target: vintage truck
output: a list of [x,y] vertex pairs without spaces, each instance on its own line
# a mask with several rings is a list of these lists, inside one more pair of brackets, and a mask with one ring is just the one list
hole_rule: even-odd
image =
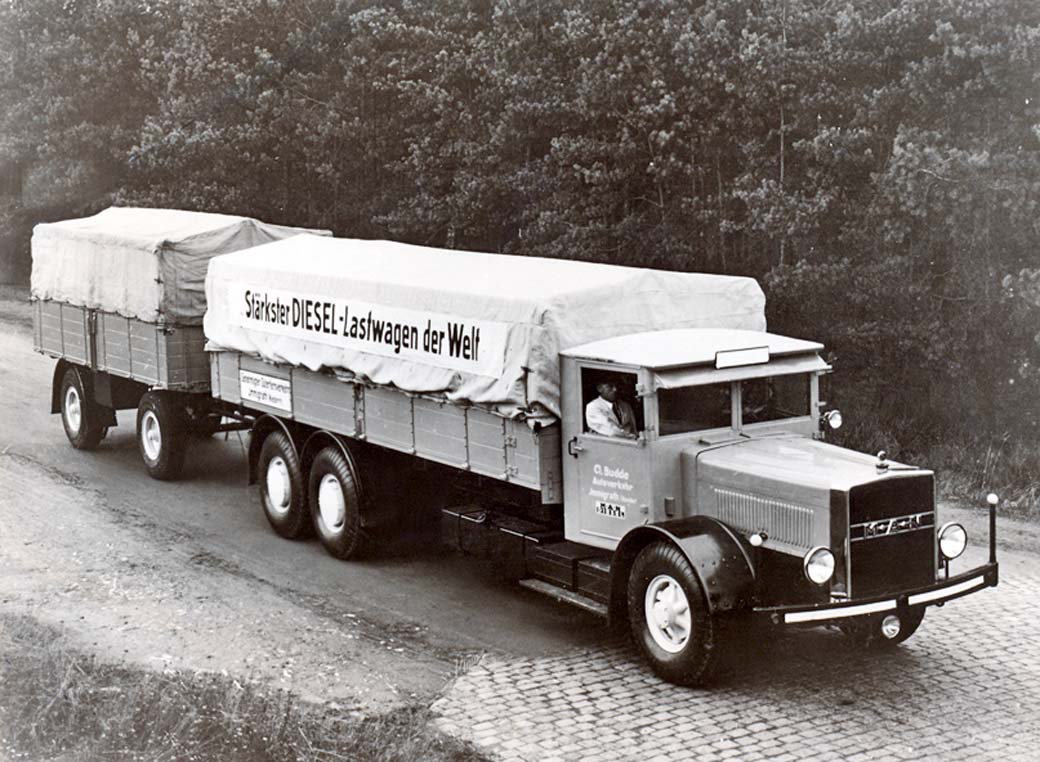
[[[762,292],[750,279],[668,272],[300,235],[209,259],[204,327],[210,374],[209,409],[251,431],[247,468],[266,518],[277,533],[292,540],[315,533],[332,556],[357,559],[407,518],[400,513],[439,508],[444,539],[457,548],[490,557],[524,586],[626,625],[653,669],[666,680],[691,686],[708,682],[726,649],[753,629],[835,625],[863,646],[895,645],[914,634],[927,607],[998,584],[994,499],[990,500],[989,561],[970,569],[954,569],[969,540],[962,525],[937,522],[934,473],[821,442],[841,418],[820,399],[820,378],[831,371],[818,343],[767,333]],[[628,429],[616,437],[589,428],[592,407],[625,404]],[[145,461],[157,458],[182,427],[173,416],[169,436],[139,437]],[[64,358],[82,377],[96,378],[100,369]]]

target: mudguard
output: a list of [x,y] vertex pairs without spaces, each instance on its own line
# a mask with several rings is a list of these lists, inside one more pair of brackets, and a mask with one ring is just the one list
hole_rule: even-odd
[[334,446],[340,451],[353,473],[361,505],[361,526],[368,528],[377,527],[389,517],[377,500],[370,500],[366,492],[366,485],[370,485],[371,474],[366,472],[359,460],[357,445],[352,449],[350,442],[341,436],[326,430],[319,430],[309,436],[303,446],[300,461],[305,474],[309,473],[311,464],[319,451],[326,446]]
[[74,366],[63,359],[58,359],[54,369],[52,380],[51,414],[56,414],[61,412],[61,391],[60,387],[65,373],[68,368]]
[[69,362],[64,359],[58,359],[52,377],[51,404],[51,414],[61,413],[61,385],[66,371],[70,368],[74,369],[79,376],[80,382],[89,401],[95,405],[103,419],[103,425],[113,427],[117,425],[115,411],[111,406],[111,399],[103,401],[97,398],[94,372],[82,366]]
[[719,520],[709,516],[695,516],[635,528],[625,535],[615,551],[611,566],[611,586],[610,619],[619,623],[627,621],[627,587],[630,568],[641,549],[654,541],[669,542],[679,548],[689,562],[705,592],[709,612],[718,613],[749,609],[753,602],[756,572],[752,548],[744,537]]
[[297,453],[298,459],[300,454],[297,444],[297,440],[284,421],[275,416],[265,414],[256,419],[250,432],[248,455],[248,485],[256,484],[258,478],[257,467],[261,448],[266,435],[272,431],[279,430],[284,433]]

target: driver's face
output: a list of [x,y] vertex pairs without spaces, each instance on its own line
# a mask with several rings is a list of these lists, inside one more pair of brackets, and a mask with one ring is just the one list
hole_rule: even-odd
[[610,383],[600,384],[598,388],[601,397],[612,403],[616,401],[617,397],[617,385]]

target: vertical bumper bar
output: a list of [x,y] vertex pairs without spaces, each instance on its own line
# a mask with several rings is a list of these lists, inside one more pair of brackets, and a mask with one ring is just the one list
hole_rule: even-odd
[[996,564],[996,509],[999,499],[996,494],[990,493],[987,497],[989,509],[989,539],[990,549],[989,564]]

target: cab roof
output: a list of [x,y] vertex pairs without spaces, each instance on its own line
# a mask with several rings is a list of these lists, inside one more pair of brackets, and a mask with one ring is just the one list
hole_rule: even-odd
[[564,350],[562,354],[569,357],[647,368],[656,370],[701,365],[716,366],[720,354],[768,350],[764,363],[774,358],[814,353],[824,348],[822,344],[760,331],[725,329],[672,329],[630,334],[597,341]]

